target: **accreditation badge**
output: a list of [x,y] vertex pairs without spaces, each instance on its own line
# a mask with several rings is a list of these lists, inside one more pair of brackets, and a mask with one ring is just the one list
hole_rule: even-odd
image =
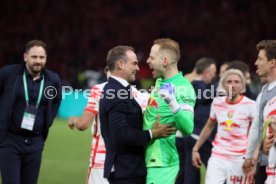
[[24,112],[22,121],[21,126],[22,129],[25,129],[31,131],[33,130],[35,120],[37,109],[35,106],[27,105]]

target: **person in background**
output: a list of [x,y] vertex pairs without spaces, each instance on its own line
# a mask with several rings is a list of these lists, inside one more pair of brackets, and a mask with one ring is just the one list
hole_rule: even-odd
[[[178,147],[180,147],[183,141],[179,141],[184,139],[184,158],[185,160],[183,165],[184,169],[179,171],[186,171],[183,178],[184,182],[177,181],[177,184],[183,183],[187,183],[200,184],[200,170],[192,165],[192,149],[195,143],[198,139],[200,133],[208,119],[211,105],[213,98],[211,95],[213,93],[208,93],[205,91],[209,90],[215,92],[215,88],[211,85],[216,76],[216,63],[213,59],[209,58],[203,57],[196,62],[194,70],[196,74],[194,78],[191,82],[195,90],[197,97],[195,106],[194,111],[194,128],[193,132],[190,136],[183,138],[177,138]],[[203,162],[206,167],[209,158],[211,154],[212,144],[211,144],[214,138],[215,130],[212,134],[208,139],[203,145],[199,151]]]
[[[87,105],[81,117],[77,117],[73,116],[69,118],[68,123],[69,127],[72,129],[76,128],[81,131],[85,130],[91,126],[92,136],[91,152],[89,162],[90,160],[87,180],[87,184],[108,184],[108,182],[103,176],[103,172],[105,156],[105,151],[106,153],[104,142],[100,130],[100,122],[98,114],[99,114],[99,103],[100,97],[102,90],[106,83],[105,81],[104,83],[98,84],[92,87],[91,91],[89,96]],[[108,78],[110,74],[108,67],[105,67],[104,72]]]
[[3,184],[36,184],[38,179],[44,145],[50,128],[57,113],[61,102],[61,80],[57,74],[45,68],[47,59],[46,44],[39,40],[30,40],[25,47],[24,58],[25,64],[8,65],[0,69],[0,107],[1,111],[0,122],[0,168]]
[[245,91],[245,79],[241,71],[234,69],[229,70],[225,71],[220,80],[218,88],[223,88],[226,92],[226,96],[219,97],[215,97],[211,106],[210,116],[203,129],[200,134],[199,138],[193,148],[192,153],[192,161],[194,166],[198,168],[202,165],[201,155],[200,155],[199,151],[203,143],[207,140],[215,126],[217,125],[217,133],[213,142],[213,147],[211,156],[208,162],[205,184],[209,184],[238,183],[236,182],[245,183],[250,182],[250,178],[244,175],[242,169],[243,158],[246,153],[246,149],[248,142],[248,134],[250,126],[256,110],[254,101],[242,95]]
[[[263,82],[263,83],[267,83],[263,87],[261,92],[258,96],[256,102],[257,108],[256,113],[256,117],[253,122],[252,126],[250,130],[249,139],[249,144],[247,148],[246,158],[243,165],[243,169],[245,173],[249,173],[257,166],[257,172],[255,178],[256,184],[264,183],[267,177],[266,172],[273,175],[275,174],[275,170],[269,166],[267,168],[268,162],[268,156],[261,151],[259,155],[259,159],[253,156],[256,149],[260,148],[265,137],[262,133],[266,133],[266,128],[269,121],[270,116],[274,109],[272,108],[274,100],[275,102],[276,86],[276,40],[262,40],[255,46],[259,53],[255,64],[258,67],[256,72]],[[264,148],[266,148],[267,144],[264,144]]]
[[229,66],[230,62],[226,62],[222,63],[219,69],[219,78],[221,78],[223,74]]
[[247,97],[253,100],[256,100],[257,96],[254,92],[251,91],[250,87],[251,81],[251,77],[249,65],[242,61],[235,60],[229,63],[227,68],[226,69],[226,70],[231,69],[236,69],[240,70],[243,74],[245,78],[246,82],[246,92],[243,94]]

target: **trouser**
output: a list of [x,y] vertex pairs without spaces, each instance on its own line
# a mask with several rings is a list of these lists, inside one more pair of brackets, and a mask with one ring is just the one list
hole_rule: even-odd
[[[176,184],[199,184],[200,182],[200,170],[196,168],[192,165],[192,151],[193,147],[196,142],[196,140],[190,136],[185,138],[184,139],[184,144],[185,148],[184,149],[185,151],[184,156],[185,154],[184,168],[183,170],[185,171],[183,175],[184,175],[184,182],[181,182],[177,181]],[[201,158],[202,161],[206,167],[209,159],[211,155],[212,146],[211,143],[207,142],[205,142],[202,146],[199,151]]]
[[276,176],[268,176],[266,180],[265,184],[276,184]]
[[205,184],[248,184],[249,178],[245,176],[242,170],[242,165],[244,161],[242,157],[239,157],[234,160],[227,160],[227,159],[214,156],[211,156],[208,162],[207,173],[206,172]]
[[146,177],[138,177],[134,178],[118,179],[114,179],[114,173],[111,173],[110,177],[108,178],[108,182],[111,184],[145,184],[146,182]]
[[260,166],[258,163],[257,167],[257,171],[255,177],[255,184],[264,184],[266,180],[267,177],[266,172],[266,166]]
[[0,144],[0,167],[2,180],[2,184],[35,184],[37,183],[40,167],[43,147],[44,145],[44,141],[42,136],[34,137],[22,137],[8,132],[4,139]]
[[185,166],[185,161],[186,155],[185,151],[184,138],[182,138],[176,137],[176,145],[178,152],[180,164],[179,163],[180,168],[175,184],[184,184],[184,180]]
[[87,180],[87,184],[108,184],[108,180],[107,179],[103,177],[104,169],[94,168],[89,168],[88,176]]
[[175,184],[176,178],[179,171],[179,164],[176,165],[168,167],[148,167],[147,170],[146,184]]

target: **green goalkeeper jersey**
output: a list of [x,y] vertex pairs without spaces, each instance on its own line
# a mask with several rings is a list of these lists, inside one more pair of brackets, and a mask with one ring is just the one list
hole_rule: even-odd
[[[156,121],[158,114],[160,115],[160,124],[166,124],[174,122],[176,123],[176,128],[184,135],[189,135],[192,133],[194,125],[193,121],[194,115],[192,111],[186,110],[181,109],[174,114],[170,109],[167,103],[162,99],[158,97],[158,92],[161,86],[165,83],[170,83],[176,87],[175,94],[176,99],[178,103],[184,105],[184,104],[188,105],[192,109],[194,108],[196,97],[194,90],[191,84],[187,79],[183,77],[181,72],[171,78],[165,80],[160,78],[156,81],[154,89],[151,92],[150,98],[144,116],[144,130],[152,129],[153,126]],[[168,167],[173,166],[179,163],[179,159],[175,141],[176,135],[174,134],[168,137],[157,139],[150,142],[147,148],[146,153],[146,163],[147,167]]]

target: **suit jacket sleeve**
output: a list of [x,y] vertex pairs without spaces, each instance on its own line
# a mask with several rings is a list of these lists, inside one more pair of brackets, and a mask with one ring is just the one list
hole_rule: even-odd
[[[112,141],[114,141],[114,144],[119,145],[131,145],[146,146],[147,144],[150,140],[150,136],[149,131],[143,131],[141,127],[141,129],[135,128],[130,126],[128,122],[129,111],[127,103],[124,101],[120,101],[113,105],[113,106],[109,111],[109,120],[108,118],[109,124],[109,129]],[[138,118],[140,117],[134,114],[133,113],[133,118]],[[142,123],[141,121],[141,125],[142,127]]]

